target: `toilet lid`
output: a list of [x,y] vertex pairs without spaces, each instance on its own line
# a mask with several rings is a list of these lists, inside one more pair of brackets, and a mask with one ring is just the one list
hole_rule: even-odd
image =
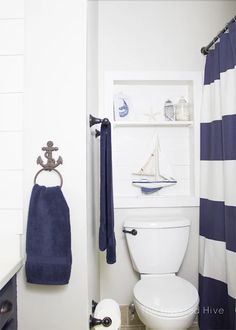
[[185,280],[177,276],[161,276],[157,278],[143,278],[135,285],[134,290],[134,297],[139,303],[147,308],[151,309],[156,312],[163,313],[173,314],[182,313],[194,307],[198,302],[198,293],[196,289],[192,284]]

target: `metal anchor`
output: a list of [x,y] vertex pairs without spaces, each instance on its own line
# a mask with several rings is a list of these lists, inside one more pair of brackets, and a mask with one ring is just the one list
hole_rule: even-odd
[[58,147],[53,147],[53,143],[52,141],[48,141],[47,143],[47,147],[43,147],[42,150],[45,151],[44,155],[48,162],[44,163],[40,155],[37,159],[37,164],[40,164],[43,168],[44,169],[49,171],[53,170],[58,166],[63,163],[62,157],[60,156],[59,156],[57,161],[52,157],[52,153],[55,151],[58,151]]

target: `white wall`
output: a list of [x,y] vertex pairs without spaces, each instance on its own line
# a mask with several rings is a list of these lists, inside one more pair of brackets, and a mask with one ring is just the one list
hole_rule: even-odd
[[23,189],[22,180],[22,171],[23,167],[22,160],[22,134],[23,130],[22,123],[23,94],[24,42],[24,4],[23,0],[2,0],[0,3],[0,148],[1,152],[0,171],[0,239],[1,244],[0,257],[5,258],[15,257],[19,258],[20,254],[20,241],[19,236],[22,232],[22,193]]
[[100,47],[99,52],[101,73],[104,70],[186,70],[194,71],[202,69],[204,62],[204,57],[199,53],[201,47],[206,45],[224,26],[235,14],[236,1],[142,1],[104,1],[100,0],[99,21],[100,21],[99,30],[99,41]]
[[[42,154],[41,148],[48,140],[52,140],[59,149],[58,155],[62,156],[64,163],[59,169],[64,179],[63,192],[70,208],[72,236],[72,249],[73,261],[71,277],[69,285],[61,286],[50,286],[32,285],[25,283],[24,268],[18,276],[18,306],[19,330],[65,330],[88,329],[88,304],[87,253],[86,164],[86,128],[87,124],[86,107],[86,0],[55,0],[49,1],[25,0],[25,69],[24,138],[24,218],[26,227],[28,205],[34,176],[38,168],[36,161],[37,156]],[[48,180],[41,177],[38,182],[47,185]],[[55,183],[59,184],[58,179],[55,175]]]
[[[87,237],[88,259],[88,300],[89,310],[91,313],[91,300],[99,301],[100,295],[100,285],[99,260],[97,227],[98,191],[98,163],[97,159],[98,147],[98,141],[92,133],[94,128],[90,129],[88,124],[87,127],[87,193],[88,191],[87,200],[88,200],[87,207]],[[89,121],[89,114],[98,115],[98,37],[98,2],[88,1],[87,20],[87,124]]]
[[[205,58],[200,54],[200,48],[206,45],[235,13],[235,2],[231,1],[99,1],[99,57],[100,109],[103,109],[104,81],[104,73],[108,70],[144,70],[203,71]],[[158,216],[163,215],[176,214],[185,216],[191,219],[192,225],[189,246],[185,259],[179,274],[197,286],[198,266],[198,225],[199,209],[194,208],[163,208],[141,209],[116,209],[115,213],[117,248],[117,264],[108,266],[105,262],[104,255],[101,255],[101,296],[115,299],[121,304],[128,304],[132,299],[132,288],[139,278],[132,269],[124,236],[121,231],[123,223],[128,216],[140,215],[144,217],[149,214]]]

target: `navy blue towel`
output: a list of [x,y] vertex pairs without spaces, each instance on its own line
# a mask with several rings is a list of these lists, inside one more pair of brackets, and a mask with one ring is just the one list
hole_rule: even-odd
[[26,246],[27,257],[26,264],[26,278],[29,283],[51,285],[60,285],[67,284],[70,278],[72,258],[71,253],[71,235],[70,224],[69,209],[60,187],[47,187],[36,184],[33,188],[29,208],[27,229]]
[[112,159],[111,136],[111,123],[107,120],[103,120],[101,125],[100,148],[100,218],[99,241],[99,247],[101,251],[106,250],[106,259],[108,264],[112,264],[116,262],[116,243],[114,229],[114,216],[113,193],[112,170]]

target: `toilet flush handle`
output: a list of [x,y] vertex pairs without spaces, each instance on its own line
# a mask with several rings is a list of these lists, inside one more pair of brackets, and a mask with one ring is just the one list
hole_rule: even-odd
[[127,230],[123,229],[124,234],[125,233],[132,234],[134,236],[136,236],[138,232],[137,231],[136,229],[133,229],[129,231],[130,230]]

